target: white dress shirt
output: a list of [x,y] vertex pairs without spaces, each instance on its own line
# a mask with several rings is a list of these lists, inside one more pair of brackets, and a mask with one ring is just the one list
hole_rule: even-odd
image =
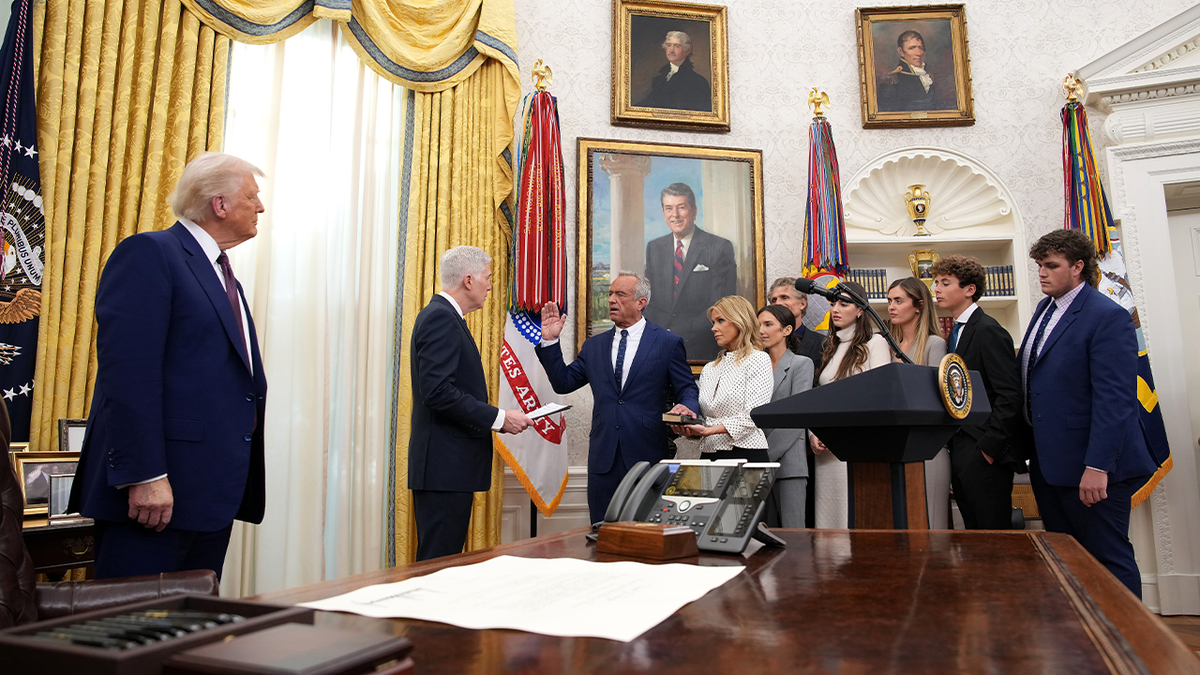
[[[448,300],[454,309],[461,318],[465,318],[460,306],[454,298],[446,292],[443,291],[438,293],[438,295]],[[498,431],[502,428],[505,418],[506,411],[502,409],[498,409],[498,414],[496,419],[491,427],[492,431]]]
[[[962,326],[959,331],[955,347],[962,342],[965,332],[966,324],[975,311],[980,308],[977,303],[973,302],[953,321],[956,325],[961,324]],[[928,365],[936,365],[934,364],[925,364]],[[947,346],[950,344],[947,341]]]
[[674,257],[675,249],[679,242],[683,243],[682,252],[682,257],[684,261],[686,261],[691,242],[694,235],[695,229],[694,226],[689,234],[681,239],[677,238],[674,239],[672,245],[672,260]]
[[673,63],[668,62],[670,69],[666,76],[666,81],[669,81],[679,70],[679,66]]
[[621,330],[629,331],[626,338],[626,349],[622,367],[622,378],[620,384],[622,389],[628,378],[629,372],[646,326],[645,318],[640,318],[637,322],[626,329],[616,327],[611,352],[611,361],[614,374],[621,340]]
[[[179,221],[196,240],[210,262],[218,280],[224,290],[228,291],[225,284],[224,275],[217,260],[221,252],[218,244],[208,232],[195,223],[183,217],[178,217]],[[241,321],[244,343],[247,349],[247,356],[251,366],[251,374],[253,375],[253,365],[249,350],[250,340],[249,327],[250,323],[246,313],[244,296],[239,292],[242,302],[238,304],[242,314]]]

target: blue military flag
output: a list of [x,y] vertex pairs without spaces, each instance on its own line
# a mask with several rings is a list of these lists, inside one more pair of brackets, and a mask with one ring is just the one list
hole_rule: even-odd
[[1100,256],[1100,278],[1098,288],[1131,313],[1136,332],[1138,348],[1138,374],[1137,389],[1140,420],[1146,442],[1159,469],[1132,497],[1132,507],[1141,504],[1173,466],[1164,422],[1153,380],[1146,344],[1127,274],[1119,238],[1103,186],[1098,176],[1085,112],[1081,103],[1073,100],[1063,108],[1063,157],[1065,197],[1064,228],[1081,230],[1095,243]]
[[45,246],[45,223],[39,172],[32,53],[31,0],[15,0],[0,57],[0,93],[3,97],[2,126],[0,134],[0,196],[3,200],[0,210],[0,231],[3,239],[0,245],[0,393],[9,409],[14,441],[28,441],[31,416]]

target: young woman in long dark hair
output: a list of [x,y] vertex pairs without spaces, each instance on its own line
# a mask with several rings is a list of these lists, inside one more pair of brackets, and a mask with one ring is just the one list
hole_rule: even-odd
[[[826,340],[822,368],[817,384],[823,385],[890,363],[890,351],[885,339],[874,331],[870,319],[862,309],[852,304],[839,301],[833,303],[830,309],[831,331]],[[815,524],[817,528],[839,529],[848,527],[848,483],[845,463],[833,456],[819,438],[810,432],[810,447],[815,455]],[[866,291],[854,281],[844,283],[862,297],[866,297]]]
[[[768,526],[791,528],[805,528],[805,511],[808,477],[806,450],[806,433],[804,429],[765,429],[769,460],[780,463],[767,507],[766,518]],[[771,401],[787,398],[810,389],[813,381],[814,365],[809,357],[792,352],[792,345],[798,342],[794,328],[797,319],[789,308],[781,304],[774,304],[761,308],[758,315],[759,332],[764,348],[772,363],[773,385]]]

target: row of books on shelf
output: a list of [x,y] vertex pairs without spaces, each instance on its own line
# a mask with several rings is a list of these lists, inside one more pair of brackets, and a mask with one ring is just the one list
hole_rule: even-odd
[[986,290],[983,297],[1015,296],[1014,269],[1012,265],[986,266]]
[[[865,289],[869,300],[886,300],[889,281],[886,269],[880,268],[853,268],[848,270],[846,280],[858,283]],[[983,297],[1007,297],[1015,295],[1014,274],[1014,269],[1012,265],[986,266],[986,289]]]

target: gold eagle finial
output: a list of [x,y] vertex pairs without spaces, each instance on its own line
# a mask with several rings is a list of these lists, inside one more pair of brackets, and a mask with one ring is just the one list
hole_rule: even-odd
[[815,117],[824,117],[824,112],[821,107],[831,107],[830,99],[827,94],[816,87],[812,87],[807,99],[808,105],[812,110]]
[[552,71],[550,67],[544,64],[542,60],[538,59],[535,63],[532,72],[535,89],[540,92],[545,91],[553,84],[552,77]]
[[1078,102],[1083,93],[1083,83],[1072,73],[1068,73],[1062,83],[1062,88],[1065,96],[1068,102]]

